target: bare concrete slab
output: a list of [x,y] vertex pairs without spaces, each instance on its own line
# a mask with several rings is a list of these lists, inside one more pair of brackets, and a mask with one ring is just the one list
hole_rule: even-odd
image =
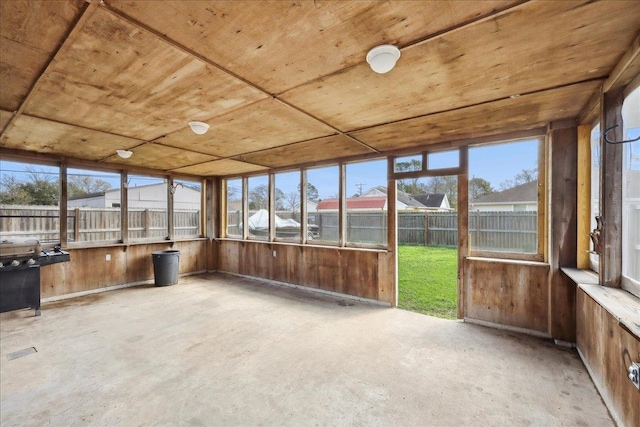
[[[41,317],[32,317],[32,311],[4,313],[1,319],[0,420],[3,427],[19,425],[102,425],[125,426],[156,425],[324,425],[463,426],[467,425],[610,426],[614,424],[575,351],[560,350],[546,340],[426,316],[225,275],[212,274],[181,279],[178,285],[160,288],[144,286],[88,296],[44,305]],[[32,347],[37,350],[10,361],[7,355]]]

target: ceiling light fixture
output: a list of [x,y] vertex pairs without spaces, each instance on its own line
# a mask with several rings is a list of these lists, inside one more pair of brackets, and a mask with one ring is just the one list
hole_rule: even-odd
[[116,152],[118,156],[124,159],[127,159],[131,157],[133,153],[133,152],[129,150],[118,149]]
[[188,123],[190,127],[193,132],[199,135],[205,134],[208,130],[210,126],[206,123],[197,121],[192,121]]
[[399,49],[392,45],[380,45],[370,50],[366,56],[366,60],[369,64],[374,72],[382,74],[386,73],[392,70],[401,54]]

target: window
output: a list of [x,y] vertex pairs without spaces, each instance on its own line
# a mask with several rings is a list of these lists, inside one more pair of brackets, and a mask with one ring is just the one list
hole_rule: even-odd
[[242,238],[242,233],[241,226],[243,219],[243,183],[242,178],[226,180],[226,208],[227,212],[226,223],[226,236],[232,238]]
[[326,167],[307,169],[307,214],[309,227],[315,229],[314,242],[319,241],[326,244],[337,244],[339,237],[339,166],[330,166]]
[[[640,297],[640,141],[623,143],[622,189],[622,287]],[[624,140],[632,140],[640,137],[640,88],[637,88],[626,97],[622,107],[623,131]]]
[[60,198],[60,167],[0,160],[0,237],[37,238],[42,244],[60,244],[60,210],[59,206]]
[[[597,226],[596,217],[600,215],[600,174],[601,166],[600,125],[599,123],[592,127],[590,140],[591,166],[590,214],[590,230],[594,230]],[[589,253],[589,260],[590,268],[594,271],[599,272],[599,255],[594,253]],[[591,243],[591,252],[594,252],[593,243]]]
[[346,239],[348,243],[362,243],[378,245],[386,245],[387,239],[387,190],[386,186],[387,180],[387,160],[377,160],[366,162],[355,163],[346,165],[346,179],[347,197],[346,204],[347,210]]
[[459,158],[460,154],[458,149],[454,150],[438,152],[431,152],[427,154],[427,159],[428,169],[431,170],[451,168],[455,168],[459,166]]
[[250,237],[261,239],[268,239],[269,233],[269,181],[268,176],[263,175],[248,178],[248,233]]
[[538,258],[542,251],[539,243],[538,224],[543,210],[538,207],[538,173],[541,162],[539,156],[541,141],[537,139],[471,147],[469,151],[469,196],[469,230],[471,251],[511,254],[526,254],[525,258]]
[[128,175],[128,237],[133,240],[146,239],[154,239],[156,240],[168,238],[168,184],[165,178],[137,175]]
[[201,236],[201,221],[202,183],[198,181],[180,180],[174,180],[173,191],[173,214],[174,238],[180,238],[197,237]]
[[[301,202],[301,175],[299,170],[294,172],[279,173],[275,175],[275,206],[276,210],[275,221],[275,226],[276,238],[296,241],[300,241],[301,235],[301,214],[300,210]],[[314,235],[311,235],[311,241]]]
[[106,241],[118,241],[122,239],[121,224],[121,205],[120,173],[68,168],[67,173],[67,225],[69,242]]

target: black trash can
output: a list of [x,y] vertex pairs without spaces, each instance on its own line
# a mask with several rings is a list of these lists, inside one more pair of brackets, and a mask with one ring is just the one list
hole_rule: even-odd
[[152,256],[154,269],[154,276],[155,286],[165,286],[174,285],[178,283],[179,264],[180,250],[165,250],[161,251],[152,252]]

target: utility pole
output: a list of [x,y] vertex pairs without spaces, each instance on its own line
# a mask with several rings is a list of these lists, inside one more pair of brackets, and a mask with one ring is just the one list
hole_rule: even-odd
[[354,185],[358,188],[358,196],[362,195],[362,191],[363,187],[365,184],[366,183],[359,183]]

